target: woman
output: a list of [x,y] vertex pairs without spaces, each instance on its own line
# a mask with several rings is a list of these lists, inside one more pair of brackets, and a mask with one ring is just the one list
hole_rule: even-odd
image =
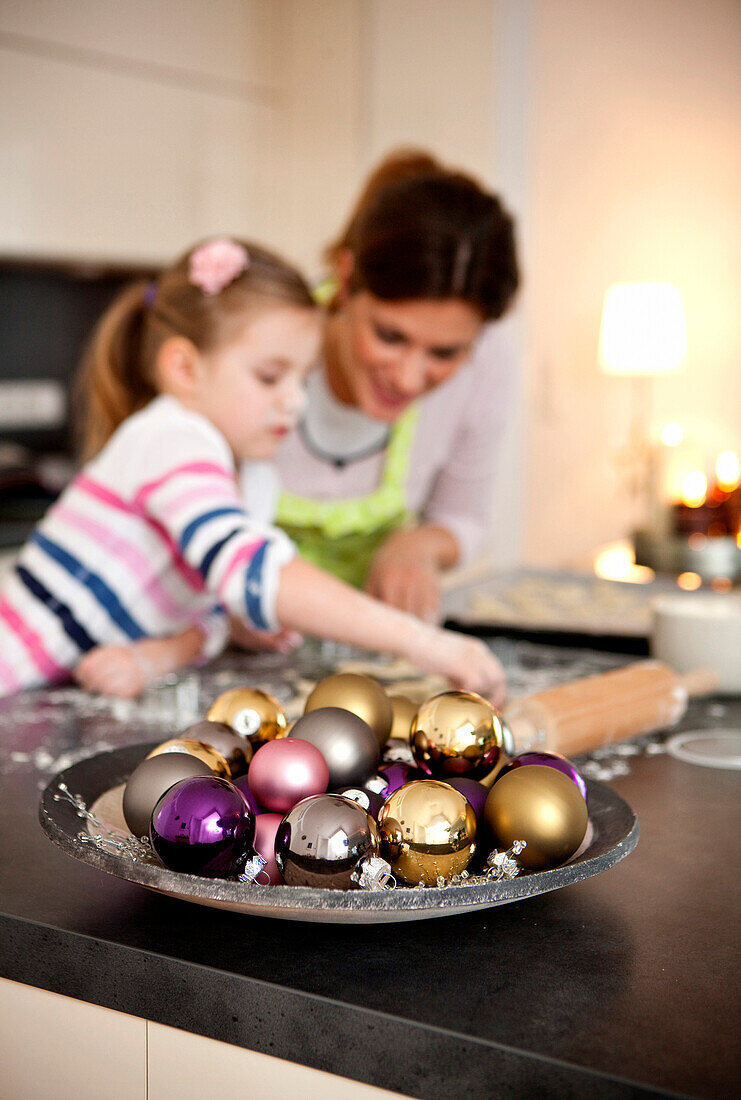
[[506,312],[518,286],[518,274],[512,220],[495,196],[486,192],[470,177],[448,169],[427,154],[402,152],[389,156],[371,176],[343,234],[327,251],[334,276],[324,288],[328,309],[320,368],[309,379],[307,408],[299,431],[285,441],[277,460],[283,489],[276,518],[306,557],[387,602],[431,621],[438,617],[441,572],[470,558],[481,545],[489,525],[495,443],[506,415],[508,363],[494,322]]

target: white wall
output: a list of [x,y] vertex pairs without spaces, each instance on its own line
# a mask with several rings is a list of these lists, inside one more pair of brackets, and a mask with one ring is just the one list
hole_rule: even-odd
[[529,470],[526,549],[529,560],[549,565],[584,559],[596,545],[629,533],[631,504],[617,473],[615,459],[629,429],[630,387],[626,380],[605,378],[598,374],[596,356],[602,296],[614,281],[668,280],[683,292],[688,325],[688,357],[684,371],[654,384],[653,421],[679,420],[713,452],[732,445],[741,450],[741,112],[741,4],[729,0],[535,0],[534,13],[527,320],[530,340],[527,413]]
[[276,217],[273,186],[277,141],[285,111],[274,81],[270,7],[257,0],[224,0],[208,5],[199,0],[74,0],[4,0],[0,7],[0,173],[4,196],[0,209],[0,252],[6,254],[142,261],[167,261],[198,236],[226,229],[240,233],[272,232]]

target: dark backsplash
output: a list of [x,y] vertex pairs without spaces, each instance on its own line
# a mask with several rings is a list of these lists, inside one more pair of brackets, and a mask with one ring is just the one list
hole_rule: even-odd
[[[0,259],[0,402],[2,398],[2,383],[13,381],[50,381],[60,383],[69,397],[71,384],[85,346],[98,319],[121,288],[133,279],[153,276],[152,268],[40,263]],[[42,425],[29,423],[12,427],[0,422],[0,443],[14,442],[26,446],[35,454],[50,452],[69,453],[71,445],[69,407],[68,399],[63,423]]]

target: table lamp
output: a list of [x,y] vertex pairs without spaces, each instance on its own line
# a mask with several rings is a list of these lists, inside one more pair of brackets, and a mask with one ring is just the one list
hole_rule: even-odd
[[599,339],[599,364],[605,374],[630,378],[632,388],[632,405],[630,437],[626,453],[630,491],[634,500],[647,502],[649,522],[655,522],[658,501],[654,499],[651,473],[652,449],[649,437],[653,379],[677,369],[684,360],[686,352],[686,328],[682,298],[677,288],[669,283],[647,282],[643,283],[621,283],[611,286],[605,295]]

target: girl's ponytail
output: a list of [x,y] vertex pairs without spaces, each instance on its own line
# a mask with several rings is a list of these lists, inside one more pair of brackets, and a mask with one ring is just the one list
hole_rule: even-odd
[[142,343],[148,284],[139,281],[122,291],[99,321],[81,364],[79,394],[81,406],[80,431],[83,459],[87,461],[99,452],[116,429],[127,417],[147,404],[157,394],[153,382],[145,375]]

